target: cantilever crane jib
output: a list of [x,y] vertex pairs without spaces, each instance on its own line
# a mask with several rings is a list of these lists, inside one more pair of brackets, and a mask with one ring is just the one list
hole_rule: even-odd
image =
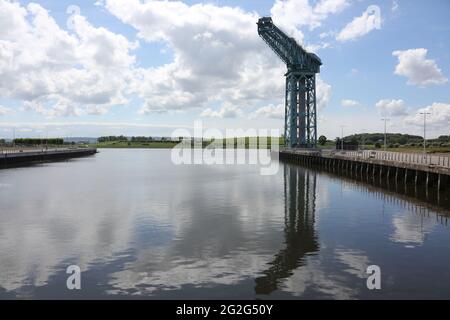
[[293,148],[315,148],[317,143],[316,91],[315,78],[315,74],[320,72],[320,66],[323,64],[318,56],[305,50],[296,42],[294,38],[288,36],[275,25],[270,17],[265,17],[258,20],[258,33],[261,37],[286,65],[288,71],[286,75],[286,98],[285,121],[285,146]]

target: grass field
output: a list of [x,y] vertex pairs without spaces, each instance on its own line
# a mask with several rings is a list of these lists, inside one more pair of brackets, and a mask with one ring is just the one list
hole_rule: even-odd
[[[106,142],[102,142],[95,144],[90,145],[91,147],[104,148],[132,148],[165,149],[169,149],[174,147],[180,142],[173,142],[169,141],[163,142],[152,142],[120,141],[110,141]],[[241,145],[245,145],[245,148],[258,148],[258,143],[247,137],[244,142],[244,138],[234,139],[228,139],[220,141],[215,141],[216,145],[221,146],[219,145],[225,146],[231,144],[236,147]],[[271,144],[270,137],[267,140],[267,147],[270,148]],[[205,147],[211,143],[210,141],[206,141],[202,144]],[[283,139],[279,138],[280,143],[283,143]]]
[[139,148],[146,149],[144,148],[153,149],[170,149],[174,147],[179,143],[175,142],[134,142],[118,141],[116,142],[103,142],[95,144],[90,145],[91,147],[104,148]]

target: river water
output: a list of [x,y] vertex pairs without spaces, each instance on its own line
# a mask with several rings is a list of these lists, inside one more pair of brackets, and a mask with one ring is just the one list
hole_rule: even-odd
[[[405,193],[310,168],[281,163],[277,175],[262,176],[257,165],[173,165],[169,150],[102,150],[95,156],[26,167],[0,170],[0,298],[28,298],[93,299],[127,298],[190,299],[202,298],[249,299],[349,299],[450,298],[450,230],[447,224],[450,209],[448,195],[431,193],[416,198]],[[66,268],[77,264],[81,269],[81,290],[68,290]],[[377,265],[381,272],[381,289],[369,290],[367,286],[367,266]]]

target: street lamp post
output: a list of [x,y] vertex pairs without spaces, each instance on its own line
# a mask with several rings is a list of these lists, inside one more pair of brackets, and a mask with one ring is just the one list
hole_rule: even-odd
[[362,148],[361,146],[360,150],[364,151],[365,147],[365,129],[361,129],[361,142]]
[[345,150],[344,149],[343,147],[344,139],[344,128],[347,126],[345,125],[341,125],[341,151]]
[[424,115],[424,138],[423,147],[424,157],[425,159],[427,155],[426,150],[426,116],[432,113],[426,112],[421,112],[420,114]]
[[387,121],[390,121],[390,119],[386,117],[382,119],[380,119],[384,121],[384,151],[386,151],[387,147]]

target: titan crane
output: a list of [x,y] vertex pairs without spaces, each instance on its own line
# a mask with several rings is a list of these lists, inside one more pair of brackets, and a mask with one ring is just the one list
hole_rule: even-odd
[[258,20],[258,33],[287,66],[286,81],[285,114],[285,130],[284,134],[286,147],[295,148],[315,148],[317,143],[316,89],[315,75],[320,72],[321,60],[317,55],[307,52],[296,42],[294,38],[288,36],[275,25],[270,17],[264,17]]

